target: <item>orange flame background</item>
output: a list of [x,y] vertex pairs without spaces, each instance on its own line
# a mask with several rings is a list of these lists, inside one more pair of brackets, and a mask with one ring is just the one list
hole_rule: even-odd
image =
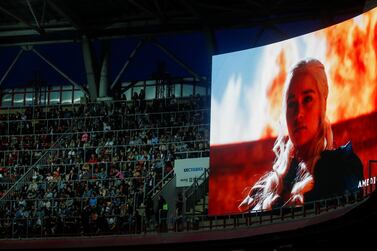
[[[377,8],[358,17],[319,31],[315,32],[314,35],[326,41],[326,59],[324,63],[326,68],[329,85],[329,94],[327,108],[327,115],[333,126],[335,144],[341,145],[352,139],[354,151],[358,154],[364,165],[364,175],[367,176],[368,160],[377,158],[377,130],[373,129],[377,127],[377,83],[376,79],[377,65]],[[264,127],[262,141],[239,144],[232,144],[220,146],[211,146],[211,171],[209,205],[209,214],[221,214],[238,212],[237,206],[244,196],[243,192],[247,187],[251,187],[266,171],[270,170],[274,156],[271,150],[274,142],[274,138],[277,134],[272,123],[268,122]],[[267,94],[269,103],[266,112],[272,116],[272,121],[278,121],[281,107],[283,86],[288,74],[287,58],[289,51],[282,49],[276,59],[279,69],[270,84]],[[377,175],[377,170],[372,170],[372,175]]]
[[[325,66],[329,71],[327,75],[329,84],[329,91],[327,115],[330,121],[335,123],[375,111],[377,107],[377,91],[376,78],[377,64],[376,60],[377,46],[377,26],[376,22],[377,16],[377,8],[354,19],[352,19],[314,33],[316,37],[325,39],[327,48],[326,55]],[[288,67],[287,56],[290,52],[286,48],[282,48],[276,60],[279,70],[269,85],[267,93],[268,101],[268,112],[272,118],[272,121],[278,121],[281,108],[283,87],[288,75]],[[265,125],[262,138],[276,137],[277,133],[273,128],[272,122]]]

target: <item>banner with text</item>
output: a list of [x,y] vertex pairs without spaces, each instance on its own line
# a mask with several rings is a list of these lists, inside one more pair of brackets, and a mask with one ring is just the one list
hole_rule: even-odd
[[[186,187],[191,186],[194,182],[194,180],[198,178],[204,173],[205,169],[209,169],[209,157],[204,157],[206,158],[201,158],[181,159],[175,160],[174,167],[174,171],[176,174],[176,187]],[[200,184],[204,181],[202,180],[198,180],[199,184]]]

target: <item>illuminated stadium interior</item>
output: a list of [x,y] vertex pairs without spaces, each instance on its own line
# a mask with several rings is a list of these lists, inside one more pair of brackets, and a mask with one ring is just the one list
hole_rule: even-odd
[[[286,0],[280,1],[242,0],[232,1],[102,0],[5,0],[0,3],[0,250],[55,248],[153,250],[191,250],[195,248],[214,248],[218,250],[305,250],[310,242],[314,248],[333,247],[348,237],[359,241],[353,245],[366,245],[372,234],[362,230],[376,219],[377,133],[377,52],[377,1],[310,1]],[[299,144],[300,137],[315,126],[291,120],[288,114],[297,108],[297,114],[303,114],[300,101],[318,117],[318,133],[303,144]],[[295,75],[293,68],[298,62],[309,58],[318,60],[327,79],[325,86],[308,69]],[[293,89],[297,77],[307,89]],[[314,148],[307,147],[319,138]],[[309,148],[311,156],[302,153]]]

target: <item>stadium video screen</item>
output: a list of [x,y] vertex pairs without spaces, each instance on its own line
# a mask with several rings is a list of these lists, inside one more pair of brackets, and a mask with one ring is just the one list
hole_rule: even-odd
[[360,190],[376,180],[377,168],[372,168],[370,175],[368,169],[371,160],[377,160],[377,22],[377,8],[333,26],[266,46],[214,56],[212,68],[211,124],[210,147],[209,214],[214,215],[264,210],[282,206],[301,205],[306,202]]

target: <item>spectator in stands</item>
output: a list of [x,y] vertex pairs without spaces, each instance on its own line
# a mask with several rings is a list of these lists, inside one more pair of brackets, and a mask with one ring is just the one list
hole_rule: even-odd
[[106,132],[111,130],[111,127],[107,121],[103,121],[103,131]]
[[271,171],[265,175],[251,187],[247,195],[239,205],[239,209],[243,211],[252,210],[265,210],[274,207],[289,205],[300,205],[308,201],[312,201],[343,194],[347,191],[356,191],[359,182],[363,177],[363,169],[361,161],[353,151],[350,142],[337,149],[333,149],[333,139],[331,125],[326,116],[326,105],[328,93],[328,84],[324,66],[320,61],[313,59],[300,61],[291,72],[285,87],[282,107],[281,128],[273,148],[276,158]]
[[184,207],[183,193],[179,193],[177,197],[176,206],[176,219],[175,226],[177,231],[183,231],[183,205]]
[[159,196],[158,207],[157,222],[159,223],[159,227],[160,231],[167,231],[167,224],[168,208],[168,204],[164,197],[161,195]]
[[[171,141],[181,141],[176,136],[182,124],[187,132],[198,132],[192,128],[202,123],[186,112],[167,113],[162,100],[156,102],[159,106],[153,107],[155,114],[143,114],[128,116],[124,113],[103,104],[83,104],[73,108],[74,115],[70,122],[73,127],[72,133],[68,133],[55,145],[60,151],[46,151],[48,154],[44,156],[45,150],[53,145],[52,131],[55,141],[70,125],[59,119],[65,117],[62,108],[46,107],[43,111],[31,113],[29,117],[21,119],[22,113],[12,115],[4,128],[4,135],[0,140],[0,163],[8,170],[0,182],[15,182],[36,161],[41,157],[30,184],[26,183],[18,190],[2,209],[10,208],[9,214],[0,214],[4,216],[2,224],[10,236],[14,235],[10,229],[15,226],[16,213],[25,229],[20,227],[19,235],[33,232],[38,235],[53,234],[74,234],[82,229],[84,233],[97,233],[98,228],[102,232],[108,229],[115,231],[122,230],[123,223],[127,222],[129,231],[137,225],[140,232],[140,216],[145,216],[148,222],[153,222],[154,216],[153,201],[147,193],[162,179],[173,166],[175,155]],[[35,135],[31,136],[20,126],[16,135],[12,135],[24,121],[32,125],[31,130]],[[167,211],[167,203],[161,203],[162,222],[166,223]],[[197,151],[194,143],[181,151]],[[8,189],[9,184],[0,185],[0,194]],[[121,205],[127,205],[127,211],[122,216]],[[190,134],[187,140],[191,141],[195,140],[194,134]],[[165,129],[161,127],[173,125],[177,128]],[[142,101],[145,94],[140,93],[138,98]],[[173,124],[177,118],[181,118],[179,124]],[[141,103],[138,112],[143,111]],[[41,118],[31,123],[31,119]],[[126,103],[124,109],[129,110]],[[144,211],[142,202],[146,206]],[[0,225],[0,239],[2,235]]]
[[94,168],[94,164],[95,166],[98,162],[96,155],[93,153],[92,153],[88,161],[88,163],[92,165]]
[[140,112],[144,113],[145,111],[146,106],[145,95],[145,90],[143,89],[141,89],[138,98],[139,96],[140,108]]
[[89,138],[89,134],[86,132],[84,132],[81,137],[81,143],[80,145],[81,147],[84,143],[88,142]]

